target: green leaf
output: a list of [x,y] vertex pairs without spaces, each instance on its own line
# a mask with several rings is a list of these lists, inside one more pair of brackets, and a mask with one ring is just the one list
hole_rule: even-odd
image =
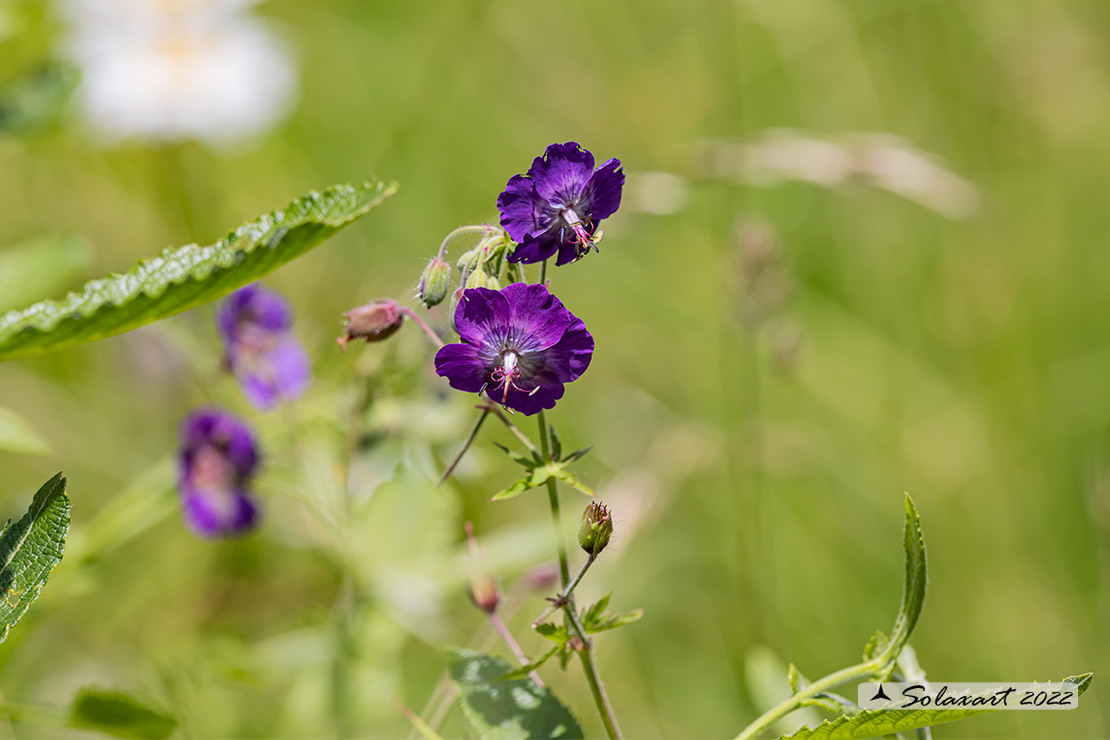
[[787,678],[790,689],[792,693],[796,693],[806,686],[808,682],[798,669],[795,664],[790,663],[788,667]]
[[534,487],[530,482],[531,478],[529,475],[516,481],[510,486],[494,495],[489,501],[496,501],[509,499],[517,496]]
[[549,425],[550,437],[551,441],[552,459],[557,460],[561,460],[562,445],[561,441],[553,425]]
[[586,610],[582,616],[582,625],[587,628],[598,622],[611,600],[612,592],[609,592]]
[[0,311],[6,311],[34,301],[65,288],[84,274],[91,260],[92,246],[87,240],[71,235],[51,235],[41,237],[0,250]]
[[79,79],[77,71],[71,67],[51,62],[0,89],[0,130],[22,135],[36,133],[52,126],[57,120]]
[[585,629],[589,633],[595,633],[615,629],[620,627],[641,620],[644,614],[644,609],[640,608],[629,612],[608,614],[602,619]]
[[[963,710],[949,709],[931,710],[899,709],[885,710],[864,710],[853,716],[843,716],[824,721],[812,729],[804,727],[783,740],[862,740],[959,720],[999,710],[995,709],[979,709]],[[1094,674],[1088,673],[1077,676],[1068,677],[1063,681],[1077,684],[1081,695],[1090,685]]]
[[926,551],[918,513],[908,493],[905,497],[906,516],[903,542],[906,556],[904,588],[901,604],[888,642],[878,657],[879,662],[892,667],[902,648],[907,644],[921,612],[925,597],[927,580],[927,564]]
[[49,455],[53,452],[50,447],[30,426],[24,419],[9,409],[0,406],[0,450],[30,455]]
[[538,658],[516,669],[497,678],[496,681],[513,680],[526,678],[534,671],[540,667],[558,652],[561,648],[560,645],[552,648]]
[[511,450],[505,446],[495,441],[493,444],[499,448],[513,460],[529,471],[542,464],[542,460],[530,452],[526,453]]
[[395,192],[396,186],[375,181],[356,186],[347,185],[333,186],[322,193],[310,192],[280,211],[276,211],[238,228],[219,242],[207,247],[192,245],[166,250],[155,258],[141,261],[125,275],[115,275],[88,283],[81,293],[72,293],[63,301],[44,301],[0,316],[0,361],[52,351],[113,336],[216,299],[262,277],[320,243],[350,223],[363,216]]
[[536,632],[547,639],[557,643],[560,646],[566,645],[569,640],[569,634],[565,626],[557,625],[550,623],[542,623],[534,628]]
[[593,446],[589,446],[589,447],[577,450],[569,454],[564,458],[562,458],[561,462],[569,464],[577,461],[585,456],[592,450]]
[[563,482],[569,486],[588,496],[593,497],[596,495],[592,488],[581,482],[575,474],[560,468],[552,473],[552,476]]
[[153,708],[124,693],[89,687],[80,690],[72,705],[70,722],[73,727],[94,730],[116,737],[131,740],[163,740],[171,735],[177,725],[177,721],[173,716]]
[[516,740],[520,738],[557,738],[561,739],[584,738],[583,733],[576,719],[548,688],[541,688],[529,679],[499,681],[495,680],[512,669],[504,659],[456,648],[451,650],[450,674],[459,687],[461,710],[479,740]]
[[37,596],[53,570],[62,558],[70,521],[70,504],[66,492],[66,479],[59,473],[38,490],[26,515],[15,524],[8,523],[0,534],[0,634],[0,642],[6,639],[9,629],[16,624]]

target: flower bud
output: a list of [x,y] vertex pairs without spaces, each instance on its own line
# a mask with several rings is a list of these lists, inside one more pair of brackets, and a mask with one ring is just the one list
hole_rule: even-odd
[[419,286],[419,299],[429,308],[441,303],[447,295],[451,274],[451,267],[443,260],[437,257],[429,262],[422,274]]
[[483,254],[481,247],[475,247],[461,255],[457,261],[456,265],[462,274],[466,275],[478,266]]
[[578,533],[578,542],[586,553],[592,557],[596,557],[607,546],[613,531],[613,524],[610,512],[601,502],[592,502],[584,510],[580,527]]
[[403,315],[398,304],[390,299],[376,299],[346,313],[347,323],[344,336],[338,337],[337,342],[344,351],[348,342],[354,339],[365,339],[368,343],[384,340],[397,331],[403,323]]
[[448,311],[448,317],[451,327],[455,328],[455,315],[464,293],[464,288],[460,287],[453,292],[450,301]]
[[491,283],[496,278],[491,278],[480,266],[471,272],[468,277],[465,286],[467,289],[480,287],[485,288],[491,288],[495,289]]

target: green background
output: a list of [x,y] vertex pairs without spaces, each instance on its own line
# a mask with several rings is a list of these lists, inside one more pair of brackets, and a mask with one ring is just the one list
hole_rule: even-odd
[[[890,629],[901,588],[902,491],[915,496],[930,551],[930,591],[913,643],[933,680],[1049,680],[1089,670],[1097,675],[1078,712],[1006,712],[936,729],[936,737],[1105,737],[1110,673],[1110,351],[1106,188],[1110,159],[1110,6],[1102,2],[785,1],[395,2],[273,0],[257,8],[289,40],[301,70],[301,100],[292,117],[246,148],[214,152],[198,144],[97,146],[71,112],[39,131],[0,134],[0,246],[68,231],[89,241],[52,285],[56,295],[174,244],[213,242],[232,227],[314,188],[374,175],[402,183],[400,192],[366,219],[269,279],[296,307],[298,335],[313,355],[318,382],[300,405],[262,415],[250,410],[221,370],[209,308],[81,349],[0,365],[0,403],[26,418],[54,452],[37,458],[0,452],[0,513],[17,518],[41,483],[64,467],[74,510],[67,559],[0,651],[0,689],[5,701],[61,705],[89,682],[136,692],[174,709],[184,736],[331,736],[338,710],[360,736],[403,737],[410,729],[391,697],[421,711],[444,666],[443,646],[468,643],[484,622],[467,601],[458,561],[465,518],[474,521],[506,588],[551,554],[542,491],[496,505],[484,503],[515,474],[488,441],[511,438],[488,427],[456,482],[436,490],[425,480],[449,459],[471,422],[473,398],[449,391],[430,371],[430,348],[413,326],[389,344],[337,351],[340,313],[375,296],[410,300],[420,271],[446,232],[461,224],[496,220],[496,194],[552,141],[578,140],[600,159],[619,156],[630,179],[621,211],[606,222],[601,254],[552,272],[553,287],[596,337],[594,363],[550,415],[568,448],[596,445],[579,470],[616,510],[614,543],[581,587],[587,598],[614,591],[613,609],[646,608],[644,620],[598,639],[601,672],[628,737],[731,737],[756,716],[777,656],[813,679],[855,661],[874,628]],[[257,487],[268,513],[260,532],[239,541],[206,543],[184,529],[174,501],[172,459],[180,418],[200,403],[226,404],[262,429],[268,461]],[[763,140],[775,128],[833,143],[858,158],[843,183],[760,182],[725,164],[724,148]],[[898,136],[974,186],[948,215],[882,188],[859,162],[864,133]],[[327,551],[330,521],[307,513],[328,506],[351,424],[367,426],[351,463],[359,516],[347,519],[364,606],[345,631],[336,627],[348,574]],[[740,319],[754,283],[739,272],[737,225],[756,221],[778,234],[777,278],[794,287],[775,315],[755,329]],[[0,41],[0,83],[16,81],[50,54],[61,27],[42,3],[8,2],[17,32]],[[591,737],[602,732],[577,666],[565,674],[544,670]],[[527,627],[544,602],[517,589],[509,623],[531,655],[547,648]],[[337,710],[333,689],[338,645],[351,698]],[[871,164],[903,184],[918,172],[881,156]],[[682,198],[661,197],[649,172],[673,173]],[[366,375],[371,393],[366,415],[353,413]],[[17,736],[42,734],[41,726],[19,724]],[[585,499],[564,492],[571,515]],[[443,732],[464,732],[454,715]]]

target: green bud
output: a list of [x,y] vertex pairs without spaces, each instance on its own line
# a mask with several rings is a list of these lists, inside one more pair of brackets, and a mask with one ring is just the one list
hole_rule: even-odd
[[434,257],[428,264],[422,274],[419,286],[419,297],[426,307],[430,308],[442,302],[447,295],[451,274],[451,268],[446,262],[438,257]]
[[612,518],[609,509],[599,502],[591,502],[584,511],[578,533],[578,541],[584,551],[591,557],[596,557],[607,546],[613,531]]
[[465,288],[469,289],[474,288],[493,288],[490,282],[496,279],[491,277],[480,267],[471,272],[466,282]]
[[464,289],[460,287],[453,291],[450,301],[448,311],[448,317],[451,327],[455,328],[455,317],[456,311],[464,293]]
[[476,247],[462,254],[457,261],[456,265],[459,270],[465,275],[472,271],[478,266],[482,256],[482,251],[480,247]]

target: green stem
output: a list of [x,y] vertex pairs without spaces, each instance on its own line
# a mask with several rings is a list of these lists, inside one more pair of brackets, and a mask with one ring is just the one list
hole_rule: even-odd
[[881,673],[885,664],[879,660],[871,660],[835,672],[809,685],[789,698],[765,713],[742,731],[734,740],[752,740],[768,729],[777,721],[791,712],[803,706],[805,702],[824,692],[848,682],[875,677]]
[[442,242],[437,254],[437,258],[442,260],[445,256],[449,245],[456,237],[465,233],[482,232],[490,232],[495,228],[486,224],[482,225],[470,225],[458,227],[449,233]]
[[[576,616],[573,594],[570,590],[570,581],[566,546],[562,533],[557,484],[554,478],[548,478],[547,486],[559,557],[562,589],[568,596],[563,608],[568,621],[576,632],[584,647],[578,651],[594,700],[610,740],[623,740],[618,726],[615,715],[605,693],[593,659],[593,648]],[[542,458],[545,462],[551,461],[549,435],[544,411],[540,410],[538,417],[540,436],[540,447]],[[541,279],[546,270],[546,260],[542,267]]]
[[500,407],[492,405],[488,408],[494,413],[517,439],[522,442],[527,449],[537,455],[541,454],[528,436],[510,421]]
[[[569,574],[567,550],[562,533],[561,520],[556,480],[549,477],[546,482],[550,507],[552,514],[559,560],[562,590],[566,590],[570,580]],[[538,414],[538,420],[540,435],[540,450],[542,460],[546,463],[551,461],[548,428],[545,418],[545,411],[541,409]]]
[[596,559],[596,555],[591,555],[583,565],[571,583],[560,593],[553,600],[553,604],[544,610],[542,614],[534,620],[532,627],[534,628],[540,624],[546,617],[561,606],[562,604],[570,599],[574,590],[582,579],[586,572]]

